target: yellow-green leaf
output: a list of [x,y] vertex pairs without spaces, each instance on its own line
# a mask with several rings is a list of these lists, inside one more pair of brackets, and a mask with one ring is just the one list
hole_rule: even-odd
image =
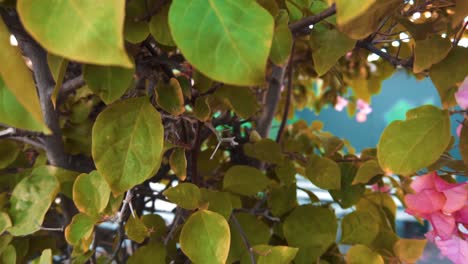
[[339,190],[341,187],[341,172],[340,168],[337,163],[330,159],[325,157],[320,157],[316,155],[310,155],[308,166],[306,168],[306,177],[313,183],[320,188],[325,189],[332,190],[330,189]]
[[52,102],[55,108],[57,98],[64,79],[65,75],[69,62],[69,61],[63,58],[49,53],[48,55],[47,53],[47,61],[51,72],[56,83],[53,90],[51,97]]
[[468,67],[463,67],[464,63],[468,60],[468,49],[461,47],[454,47],[445,58],[445,59],[435,65],[432,66],[429,74],[432,81],[436,87],[442,102],[443,107],[446,108],[457,105],[454,96],[458,89],[457,83],[463,81],[468,74]]
[[162,236],[166,234],[166,224],[164,220],[160,215],[156,214],[146,214],[148,215],[144,215],[140,218],[143,223],[147,228],[150,233],[151,238],[158,239]]
[[225,220],[229,220],[233,208],[232,206],[230,194],[226,192],[217,191],[201,188],[201,203],[208,203],[208,209],[221,215],[227,219]]
[[165,246],[161,243],[156,242],[154,243],[150,243],[138,248],[134,253],[128,260],[128,264],[166,264],[166,250]]
[[52,250],[50,249],[45,249],[44,251],[43,249],[41,256],[35,259],[32,263],[33,264],[52,264]]
[[23,25],[33,38],[41,44],[44,48],[53,53],[72,60],[87,63],[131,67],[132,63],[128,57],[124,48],[123,31],[125,11],[125,0],[103,0],[99,1],[85,0],[78,2],[74,0],[44,0],[39,2],[32,0],[17,0],[17,10]]
[[7,264],[8,263],[16,263],[17,255],[16,249],[15,248],[13,244],[11,244],[7,246],[3,252],[0,258],[0,262],[3,263]]
[[148,229],[144,224],[140,218],[136,217],[134,217],[131,215],[127,221],[125,225],[125,232],[128,238],[138,243],[142,243],[149,235],[150,233]]
[[200,204],[201,196],[200,189],[196,185],[189,183],[182,183],[170,188],[163,193],[170,201],[185,209],[189,210],[193,210],[197,208]]
[[281,164],[284,159],[284,155],[282,153],[281,147],[278,143],[268,138],[266,138],[254,143],[246,143],[243,147],[246,155],[257,159],[263,161],[274,164]]
[[269,179],[259,170],[255,168],[247,166],[241,165],[237,165],[230,168],[226,173],[223,180],[223,188],[231,192],[247,196],[253,196],[267,187],[269,183]]
[[20,181],[14,189],[10,199],[11,205],[9,213],[13,224],[13,226],[7,230],[15,236],[21,236],[31,234],[40,229],[46,213],[56,195],[60,188],[59,180],[53,175],[57,168],[49,166],[43,166],[34,169],[31,174]]
[[66,227],[65,232],[65,238],[68,243],[72,245],[80,247],[83,251],[87,250],[86,246],[88,241],[92,236],[94,228],[96,221],[93,217],[86,215],[87,214],[77,213],[72,219],[71,223]]
[[0,212],[0,235],[8,228],[12,226],[11,220],[8,214],[4,212]]
[[[274,63],[278,65],[282,65],[286,64],[290,55],[292,47],[293,39],[292,33],[288,26],[289,19],[286,10],[281,10],[278,15],[276,19],[276,24],[274,32],[270,54],[270,58]],[[269,2],[274,2],[273,0]]]
[[304,205],[294,209],[292,213],[285,219],[283,226],[283,232],[289,246],[300,247],[299,251],[309,251],[314,252],[315,258],[323,254],[335,241],[337,229],[337,223],[334,212],[329,209],[317,207],[310,205]]
[[9,165],[16,160],[20,152],[20,150],[18,144],[14,141],[6,139],[0,139],[0,169],[6,168]]
[[384,262],[383,258],[379,254],[367,247],[363,245],[356,245],[352,247],[351,247],[347,253],[346,256],[346,263],[351,264],[384,264]]
[[[252,247],[252,250],[258,264],[288,264],[292,263],[299,249],[298,248],[283,246],[258,245],[257,245]],[[247,263],[251,263],[250,261],[249,252],[245,251],[243,255],[241,260],[241,264]]]
[[73,200],[78,209],[82,212],[90,215],[95,216],[102,212],[106,207],[108,203],[111,190],[106,182],[99,172],[95,171],[88,174],[82,174],[78,176],[74,183],[73,188]]
[[310,37],[310,43],[312,50],[312,55],[314,63],[314,68],[318,75],[321,76],[325,74],[335,65],[337,61],[349,51],[353,49],[357,41],[351,39],[342,33],[335,29],[329,30],[319,24],[313,28]]
[[405,263],[416,263],[418,260],[423,254],[425,246],[426,246],[427,240],[417,239],[404,239],[402,238],[397,241],[394,245],[393,249],[396,256],[400,258],[400,260],[404,262]]
[[211,115],[211,111],[210,107],[208,103],[208,97],[200,97],[196,98],[193,112],[196,118],[201,121],[204,122],[208,121]]
[[357,18],[366,12],[370,7],[372,5],[377,1],[375,0],[364,0],[360,1],[340,0],[335,1],[336,4],[337,22],[339,25],[343,25]]
[[170,4],[169,2],[159,9],[159,10],[151,19],[149,23],[149,29],[152,35],[157,42],[163,45],[168,46],[175,46],[175,44],[171,34],[168,22],[168,16]]
[[245,0],[174,0],[169,11],[169,24],[174,41],[185,57],[195,68],[214,80],[235,85],[256,85],[265,82],[266,65],[273,37],[274,21],[272,16],[255,1]]
[[[10,33],[2,20],[0,20],[0,61],[3,63],[0,63],[0,103],[0,110],[16,110],[18,113],[12,111],[3,113],[0,112],[1,116],[5,115],[3,114],[16,116],[15,118],[11,117],[15,122],[10,125],[20,124],[19,128],[24,128],[37,131],[50,133],[44,122],[34,81],[31,72],[27,67],[22,56],[21,52],[18,47],[15,47],[10,44]],[[29,122],[21,126],[22,118],[26,119]],[[8,120],[10,119],[2,116],[1,120]],[[14,100],[12,103],[6,100]],[[10,91],[5,91],[7,89]],[[21,105],[16,105],[18,103]]]
[[221,99],[230,106],[231,106],[236,113],[238,115],[242,118],[248,118],[254,115],[258,111],[259,107],[257,100],[255,95],[249,87],[240,87],[228,86],[224,86],[217,89],[214,95]]
[[348,244],[359,244],[370,245],[379,233],[379,225],[370,213],[365,211],[354,211],[343,218],[341,226],[342,230],[341,243]]
[[114,194],[120,194],[149,178],[156,172],[160,165],[163,147],[163,128],[160,115],[149,102],[147,97],[139,97],[130,99],[112,104],[99,114],[93,127],[92,136],[92,154],[97,169],[106,180]]
[[160,80],[156,86],[155,91],[157,96],[156,100],[159,106],[172,115],[180,115],[185,111],[183,94],[181,86],[176,78],[171,78],[167,84],[164,80]]
[[386,128],[382,134],[378,144],[378,160],[381,167],[385,173],[392,173],[404,175],[409,175],[435,162],[445,150],[449,143],[451,138],[450,129],[450,121],[448,112],[431,105],[425,105],[406,112],[406,121],[394,121]]
[[175,148],[173,152],[171,154],[169,159],[169,163],[172,170],[175,173],[179,180],[183,181],[186,179],[187,173],[187,160],[185,154],[185,150],[182,148]]
[[352,183],[353,185],[359,183],[366,184],[375,176],[380,174],[384,174],[378,163],[374,160],[369,160],[365,162],[359,168],[355,177]]
[[135,44],[139,43],[143,41],[148,37],[149,33],[150,33],[148,24],[144,21],[136,21],[130,18],[126,18],[125,20],[124,27],[124,32],[125,40],[131,43]]
[[126,68],[119,67],[105,66],[89,65],[85,65],[83,69],[83,76],[89,88],[95,93],[107,104],[112,103],[120,98],[130,86],[132,82],[134,70]]
[[194,263],[205,263],[222,264],[226,262],[228,256],[231,236],[228,224],[224,217],[216,213],[205,210],[201,210],[191,215],[187,220],[182,229],[180,236],[180,246],[185,255]]
[[422,40],[416,40],[416,44],[414,50],[414,62],[413,69],[415,73],[419,73],[426,69],[428,69],[433,65],[443,60],[447,56],[451,49],[451,43],[449,39],[438,36],[431,36],[426,39]]

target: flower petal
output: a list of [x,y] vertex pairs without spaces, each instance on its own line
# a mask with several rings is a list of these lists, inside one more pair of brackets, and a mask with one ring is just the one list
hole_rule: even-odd
[[433,213],[442,209],[446,201],[445,197],[442,193],[432,190],[424,190],[416,194],[410,194],[405,196],[405,201],[407,208],[419,214],[428,214]]
[[466,109],[468,108],[468,77],[466,77],[463,82],[460,86],[458,90],[455,94],[455,98],[457,103],[461,108]]
[[434,179],[437,175],[436,172],[432,172],[418,177],[412,181],[411,185],[410,185],[413,190],[417,192],[421,192],[422,190],[429,189],[435,189]]
[[429,221],[430,221],[432,225],[436,235],[443,239],[447,239],[449,238],[455,233],[456,229],[456,225],[455,220],[453,216],[446,215],[440,212],[437,212],[430,215],[430,217]]
[[465,203],[464,207],[460,209],[460,210],[455,213],[455,218],[458,223],[461,223],[465,225],[468,225],[468,203]]
[[443,192],[446,198],[446,201],[442,210],[447,213],[452,213],[461,209],[464,207],[468,198],[468,190],[465,185],[461,185],[454,188],[448,189]]
[[467,264],[468,258],[468,241],[464,240],[457,236],[453,236],[449,239],[445,240],[436,240],[435,243],[440,250],[442,254],[451,260],[455,264]]

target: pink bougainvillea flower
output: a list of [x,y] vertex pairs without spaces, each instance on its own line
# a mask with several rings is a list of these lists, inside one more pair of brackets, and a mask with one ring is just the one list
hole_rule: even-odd
[[337,98],[335,106],[334,105],[335,110],[340,111],[342,111],[348,104],[348,100],[340,96],[337,96]]
[[367,120],[367,114],[360,112],[359,111],[356,115],[356,121],[360,123],[366,122]]
[[426,234],[427,239],[435,243],[440,250],[442,254],[457,264],[467,263],[468,257],[468,232],[463,232],[468,226],[468,183],[450,183],[440,178],[436,172],[432,172],[417,178],[410,184],[415,193],[406,195],[404,199],[407,207],[406,212],[415,216],[421,217],[427,219],[431,224],[434,229]]
[[358,112],[356,115],[356,121],[361,123],[367,121],[367,115],[371,113],[372,111],[372,109],[368,103],[363,100],[359,99],[358,99],[356,103],[356,105]]
[[467,109],[468,107],[468,77],[466,77],[463,82],[458,89],[458,90],[455,94],[455,98],[458,105],[463,109]]
[[373,184],[371,187],[371,189],[375,192],[389,193],[391,189],[390,185],[386,184],[385,184],[382,186],[381,187],[377,184]]
[[459,124],[457,127],[456,132],[457,136],[460,137],[462,128],[463,128],[463,124]]

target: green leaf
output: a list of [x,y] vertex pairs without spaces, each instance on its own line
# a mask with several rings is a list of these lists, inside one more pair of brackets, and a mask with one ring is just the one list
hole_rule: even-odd
[[377,162],[374,160],[369,160],[365,162],[359,167],[359,168],[355,177],[352,183],[353,185],[358,183],[367,184],[373,177],[384,173]]
[[82,251],[87,251],[87,247],[88,241],[92,237],[95,223],[96,225],[96,220],[92,217],[82,213],[77,213],[72,219],[71,223],[66,227],[65,232],[65,237],[67,242],[72,245],[79,247]]
[[275,168],[275,173],[278,178],[281,182],[282,184],[287,185],[291,184],[296,182],[296,169],[292,161],[287,161],[282,164],[277,165]]
[[20,152],[20,150],[18,145],[15,141],[6,139],[0,139],[0,169],[6,168],[7,167],[16,160]]
[[[321,76],[327,73],[337,62],[337,61],[349,51],[353,49],[357,41],[351,39],[342,33],[335,29],[329,30],[319,24],[313,28],[310,37],[310,43],[312,50],[312,55],[314,63],[314,68],[318,75]],[[346,1],[349,2],[359,2],[353,1]]]
[[73,200],[79,211],[90,215],[95,216],[102,212],[106,207],[108,203],[111,190],[110,189],[107,183],[98,171],[94,171],[88,174],[82,174],[77,177],[75,182],[73,186]]
[[17,257],[17,255],[15,247],[11,244],[6,247],[1,256],[0,261],[2,263],[8,264],[12,263],[16,263]]
[[263,161],[274,164],[279,164],[283,162],[284,157],[282,153],[281,147],[278,143],[268,138],[266,138],[254,143],[246,143],[243,147],[246,155],[257,159]]
[[[258,219],[253,215],[246,213],[236,213],[235,216],[245,235],[251,246],[262,244],[267,244],[271,236],[270,228],[263,222],[259,219]],[[247,252],[242,236],[240,235],[240,231],[236,224],[235,225],[231,219],[230,223],[231,243],[229,253],[228,264],[239,260],[242,256],[243,252]]]
[[187,175],[187,162],[185,154],[185,149],[181,148],[175,148],[173,152],[171,154],[169,159],[169,163],[172,170],[176,175],[180,181],[184,181],[186,179]]
[[150,233],[151,238],[158,239],[165,234],[167,229],[166,226],[164,219],[159,215],[155,214],[146,214],[148,215],[144,215],[140,218],[143,223],[147,228]]
[[112,104],[99,114],[93,127],[92,134],[92,154],[97,169],[106,180],[111,188],[114,195],[120,194],[149,178],[156,172],[160,165],[163,147],[163,128],[160,115],[149,102],[147,97],[139,97],[130,99]]
[[13,236],[9,234],[4,234],[0,236],[0,255],[1,255],[8,245],[9,245],[13,238]]
[[163,45],[168,46],[175,46],[175,44],[171,34],[168,22],[168,18],[170,3],[168,3],[159,9],[159,10],[151,19],[149,23],[149,27],[151,34],[157,42]]
[[334,189],[339,190],[341,187],[341,173],[340,168],[337,163],[332,160],[325,157],[320,157],[316,155],[310,155],[309,162],[306,168],[306,177],[314,184],[320,188],[325,189]]
[[201,188],[201,203],[208,203],[208,209],[221,215],[227,219],[225,220],[229,220],[233,208],[231,201],[231,197],[229,193],[225,192],[216,191],[203,188]]
[[52,102],[55,108],[56,102],[60,89],[62,86],[69,62],[69,61],[61,57],[48,53],[47,56],[47,62],[49,66],[51,72],[55,81],[55,84],[51,97]]
[[128,264],[166,264],[166,249],[162,243],[150,243],[138,248],[134,253],[128,260]]
[[[336,2],[337,6],[337,21],[339,30],[349,36],[350,38],[358,40],[366,37],[377,30],[383,18],[396,10],[401,3],[401,0],[369,0],[361,1],[337,0]],[[343,5],[349,5],[350,9],[339,7]],[[359,11],[354,13],[352,10],[358,6],[356,10]]]
[[406,112],[406,121],[393,121],[384,131],[381,136],[378,146],[378,158],[380,166],[387,174],[392,173],[399,174],[407,176],[435,162],[445,150],[449,143],[451,138],[450,129],[450,121],[448,112],[431,105],[425,105]]
[[443,107],[446,108],[457,105],[454,96],[458,89],[457,83],[463,81],[468,74],[468,67],[461,67],[468,59],[468,49],[461,47],[454,47],[445,58],[445,59],[435,65],[432,66],[429,74],[432,81],[436,87],[442,102]]
[[208,103],[208,97],[199,97],[197,98],[196,98],[193,112],[196,118],[201,121],[204,122],[208,121],[210,119],[211,115],[211,111],[210,107]]
[[156,86],[155,91],[157,96],[156,100],[159,106],[172,115],[180,115],[185,111],[183,93],[180,84],[176,78],[171,78],[168,83],[164,80],[160,80]]
[[268,196],[268,201],[267,199],[268,206],[271,210],[272,215],[277,216],[281,216],[295,208],[298,204],[297,199],[297,192],[295,183],[290,185],[278,187],[279,188],[273,188]]
[[346,263],[351,264],[384,264],[384,261],[382,257],[377,253],[373,251],[367,247],[363,245],[356,245],[352,247],[351,247],[347,253],[346,258]]
[[451,43],[449,39],[438,36],[433,35],[423,40],[416,40],[416,44],[414,50],[414,62],[413,69],[415,73],[419,73],[426,69],[429,69],[432,65],[436,64],[441,61],[447,56],[451,49]]
[[117,66],[131,67],[132,63],[129,59],[124,49],[123,30],[125,11],[125,0],[104,0],[97,2],[88,0],[79,2],[63,0],[46,0],[39,2],[32,0],[17,0],[17,10],[24,27],[41,46],[53,53],[69,59],[81,62],[103,65],[113,65]]
[[71,171],[60,168],[56,168],[56,170],[54,174],[60,184],[60,192],[71,199],[73,199],[73,185],[76,179],[79,175],[80,174],[79,172]]
[[399,239],[395,244],[393,248],[395,250],[393,250],[395,254],[399,259],[405,263],[416,263],[423,254],[427,241],[424,239],[425,240],[417,239]]
[[130,86],[132,82],[133,78],[134,70],[126,68],[118,67],[107,66],[89,65],[85,65],[83,69],[83,76],[89,88],[103,100],[106,104],[110,104],[119,99],[120,99],[125,92]]
[[370,213],[365,211],[354,211],[343,218],[341,226],[342,226],[342,232],[341,243],[348,244],[362,244],[370,246],[373,241],[379,233],[379,225]]
[[356,205],[356,208],[358,211],[367,212],[371,214],[375,222],[379,224],[381,228],[385,228],[387,230],[394,230],[395,220],[397,207],[394,201],[390,195],[386,193],[376,192],[371,193],[369,191],[364,199],[362,197]]
[[336,11],[337,18],[337,22],[340,26],[348,23],[353,20],[360,17],[362,15],[377,1],[375,0],[352,1],[346,0],[335,0],[337,12]]
[[463,22],[464,18],[468,16],[468,2],[463,0],[455,0],[455,14],[453,14],[452,19],[452,27],[454,27],[460,23]]
[[234,193],[247,196],[253,196],[267,187],[269,183],[269,179],[259,170],[252,167],[241,165],[237,165],[231,167],[226,173],[223,180],[223,188]]
[[302,250],[313,250],[316,254],[315,258],[323,254],[335,241],[337,229],[337,221],[334,213],[329,209],[317,207],[310,205],[305,205],[295,208],[292,213],[284,220],[283,229],[284,234],[289,246],[298,247]]
[[135,217],[131,215],[128,219],[125,225],[125,232],[128,238],[138,243],[142,243],[150,234],[149,230],[148,229],[144,224],[140,218],[136,217]]
[[215,95],[222,100],[227,104],[233,109],[235,113],[241,117],[246,119],[252,116],[258,111],[259,107],[256,96],[253,92],[249,87],[222,86],[216,90]]
[[162,193],[170,200],[170,201],[185,209],[189,210],[193,210],[199,207],[201,199],[201,193],[199,188],[195,185],[191,183],[181,183],[176,186],[172,187]]
[[125,40],[131,43],[136,44],[137,44],[143,41],[147,38],[150,33],[149,24],[144,21],[136,21],[133,19],[127,18],[125,19],[124,28],[124,34]]
[[[1,116],[6,115],[15,116],[14,118],[2,117],[1,121],[6,120],[10,121],[8,124],[13,125],[20,124],[18,127],[46,133],[50,133],[44,122],[34,81],[31,73],[25,64],[20,48],[10,45],[10,33],[3,21],[0,21],[0,61],[3,61],[0,65],[0,103]],[[21,124],[23,120],[29,122]],[[9,120],[13,118],[13,122]],[[10,110],[9,112],[5,110]]]
[[50,249],[47,249],[43,250],[41,255],[40,257],[35,259],[32,263],[33,264],[52,264],[52,250]]
[[[281,10],[276,19],[276,26],[274,32],[270,54],[270,58],[275,64],[280,65],[285,65],[287,62],[291,52],[293,40],[293,37],[291,31],[288,26],[289,18],[287,13],[285,10]],[[273,0],[269,2],[274,2]]]
[[14,189],[10,199],[11,205],[9,213],[13,224],[13,226],[7,231],[15,236],[22,236],[31,234],[40,229],[46,213],[56,195],[60,188],[59,180],[53,175],[57,168],[49,166],[43,166],[37,168],[32,171],[31,175],[22,179]]
[[10,218],[8,214],[0,211],[0,234],[4,234],[2,233],[8,228],[12,226],[12,223]]
[[[291,247],[282,246],[258,245],[252,247],[252,250],[255,255],[256,263],[261,264],[288,264],[292,263],[299,249]],[[241,259],[241,264],[247,264],[251,263],[248,250],[243,255]]]
[[264,9],[254,1],[246,0],[174,0],[169,11],[169,23],[173,39],[185,57],[195,68],[214,80],[235,85],[253,85],[262,84],[265,80],[265,70],[273,36],[274,22],[273,17]]
[[196,212],[189,217],[183,227],[180,236],[180,246],[185,255],[194,263],[225,263],[228,256],[231,237],[228,224],[224,217],[216,213],[205,210],[201,210]]

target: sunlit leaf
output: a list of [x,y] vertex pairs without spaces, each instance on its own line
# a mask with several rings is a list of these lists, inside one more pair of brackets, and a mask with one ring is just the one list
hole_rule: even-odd
[[395,244],[393,248],[395,253],[400,259],[401,260],[406,263],[416,263],[423,254],[427,241],[424,239],[425,240],[419,239],[403,239],[403,238],[398,240]]
[[159,243],[150,243],[138,248],[134,253],[128,260],[128,264],[166,264],[166,249],[163,244]]
[[346,256],[346,263],[353,264],[384,264],[384,261],[382,257],[377,253],[373,251],[367,247],[363,245],[356,245],[352,247],[351,247],[347,253]]
[[49,51],[53,53],[72,60],[88,63],[104,65],[117,65],[127,67],[131,67],[132,63],[129,59],[124,48],[123,33],[125,10],[125,0],[103,0],[98,2],[89,0],[79,2],[63,0],[58,1],[54,0],[46,0],[39,2],[32,0],[19,0],[17,3],[17,9],[22,23],[28,32],[44,47]]
[[128,219],[125,225],[125,232],[128,238],[138,243],[142,243],[149,235],[150,233],[148,229],[144,224],[141,219],[132,215],[128,218]]
[[77,177],[75,182],[73,186],[73,200],[78,209],[82,212],[91,215],[97,215],[105,209],[108,203],[111,190],[106,182],[99,172],[94,171],[88,174],[82,174]]
[[[3,61],[0,65],[0,116],[9,115],[12,117],[4,117],[0,118],[1,121],[10,121],[6,124],[14,125],[18,127],[43,132],[50,132],[44,123],[42,113],[36,88],[33,79],[32,74],[25,63],[19,48],[14,46],[10,45],[10,33],[3,21],[0,21],[0,61]],[[27,123],[22,124],[23,121],[27,121]]]
[[443,60],[451,50],[451,43],[449,39],[443,38],[439,36],[432,36],[426,39],[417,41],[414,50],[414,65],[413,69],[416,74],[426,69],[428,69],[433,65]]
[[31,174],[20,181],[13,191],[10,201],[11,205],[9,213],[13,224],[13,226],[7,231],[16,236],[19,236],[31,234],[40,229],[46,213],[56,195],[60,188],[59,180],[54,176],[54,172],[57,168],[49,166],[42,166],[33,170]]
[[230,236],[229,226],[224,217],[216,213],[205,210],[201,210],[193,214],[188,218],[183,227],[180,236],[180,247],[187,257],[194,263],[225,263],[228,256],[230,243]]
[[256,194],[266,188],[269,183],[268,178],[259,170],[252,167],[241,165],[237,165],[230,168],[226,173],[223,180],[223,188],[234,193],[248,196],[252,196]]
[[[251,248],[256,259],[256,263],[261,264],[288,264],[292,263],[299,249],[296,248],[284,246],[257,245]],[[249,252],[244,252],[241,260],[241,264],[247,263],[251,263],[250,258]]]
[[134,70],[126,68],[119,67],[105,66],[89,65],[85,65],[83,69],[83,76],[89,88],[95,93],[107,104],[109,104],[119,99],[125,92],[130,86],[132,82]]
[[201,190],[201,202],[204,203],[208,203],[208,209],[221,215],[227,219],[225,220],[229,220],[233,207],[232,208],[231,198],[229,193],[225,192],[216,191],[203,188],[199,190]]
[[75,246],[79,247],[82,251],[87,251],[88,241],[92,236],[96,220],[92,217],[85,214],[79,213],[74,216],[70,224],[66,227],[65,232],[65,237],[68,243]]
[[110,185],[111,189],[114,194],[120,194],[137,184],[142,182],[153,175],[159,167],[162,156],[163,142],[163,128],[160,115],[149,102],[147,97],[139,97],[130,99],[112,104],[99,114],[93,127],[93,133],[92,152],[94,161],[98,170]]
[[448,112],[431,105],[425,105],[406,112],[406,121],[394,121],[385,129],[381,136],[378,146],[378,158],[381,168],[387,173],[393,173],[405,175],[409,175],[435,162],[445,150],[450,141],[450,122]]
[[325,157],[320,157],[316,155],[312,155],[309,160],[308,165],[306,169],[306,176],[309,180],[320,188],[327,189],[340,189],[341,185],[341,172],[339,166],[332,160]]
[[348,244],[359,244],[370,245],[375,238],[378,234],[379,230],[379,226],[378,224],[370,213],[363,211],[355,211],[345,216],[342,221],[342,232],[341,243]]
[[17,143],[11,140],[5,139],[0,139],[0,169],[6,168],[9,165],[16,160],[20,152],[20,151],[19,147]]
[[187,160],[185,154],[185,150],[182,148],[175,148],[173,152],[172,152],[170,156],[169,161],[171,168],[174,172],[178,178],[179,180],[183,181],[186,179],[187,171]]
[[17,255],[16,249],[15,249],[14,245],[11,244],[6,247],[1,256],[0,259],[2,263],[16,263]]
[[202,0],[174,0],[171,5],[169,13],[169,23],[173,39],[188,61],[196,68],[214,80],[235,85],[251,85],[260,84],[265,81],[265,74],[266,64],[273,36],[274,21],[271,15],[254,1],[244,0],[212,0],[208,1]]
[[12,226],[12,223],[10,218],[8,214],[4,212],[0,212],[0,234],[4,234],[2,233],[8,228]]
[[182,183],[170,188],[163,193],[170,201],[175,203],[179,206],[185,209],[192,210],[197,209],[200,204],[201,196],[200,189],[195,185],[191,183]]
[[384,173],[377,162],[374,160],[369,160],[365,162],[359,167],[359,168],[355,177],[352,183],[355,184],[361,183],[363,184],[367,184],[373,177]]
[[377,1],[375,0],[354,1],[342,0],[336,0],[335,3],[336,3],[337,15],[337,21],[339,25],[343,25],[349,22],[363,14]]
[[47,249],[43,250],[41,255],[32,262],[32,264],[51,264],[53,263],[52,254],[52,250],[50,249]]

